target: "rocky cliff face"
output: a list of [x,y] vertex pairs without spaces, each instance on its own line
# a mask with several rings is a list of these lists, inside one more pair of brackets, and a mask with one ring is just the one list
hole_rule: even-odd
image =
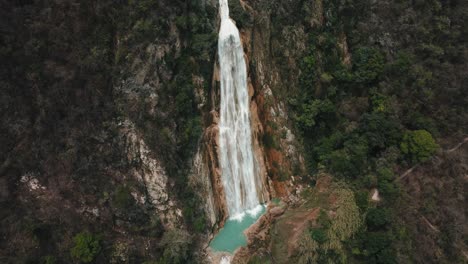
[[[227,215],[218,159],[219,78],[216,56],[216,44],[219,20],[216,0],[180,1],[165,0],[119,1],[37,1],[0,1],[0,138],[0,263],[36,263],[54,257],[60,264],[81,261],[70,255],[75,235],[88,232],[100,237],[101,250],[92,258],[97,263],[138,263],[161,260],[172,263],[203,259],[203,248],[212,232],[222,225]],[[307,152],[292,109],[292,100],[302,96],[303,56],[308,55],[316,60],[312,89],[306,93],[322,100],[326,93],[349,94],[335,102],[338,116],[348,122],[334,130],[355,132],[363,115],[380,102],[380,110],[392,107],[392,115],[400,116],[399,127],[439,131],[441,136],[466,134],[466,88],[466,49],[465,4],[459,1],[415,1],[408,3],[389,1],[305,1],[230,0],[231,15],[240,30],[248,67],[250,104],[257,172],[266,187],[261,195],[264,201],[279,197],[286,201],[296,197],[301,179],[311,179],[305,156]],[[459,234],[464,218],[457,210],[465,199],[457,186],[467,179],[460,176],[465,172],[466,151],[432,166],[439,171],[451,171],[452,158],[457,161],[457,175],[453,180],[409,180],[408,192],[427,190],[414,201],[414,207],[423,208],[436,188],[443,186],[454,189],[453,208],[436,198],[437,208],[453,216],[455,229],[441,227],[445,220],[432,209],[428,212],[433,218],[420,222],[429,228],[419,235],[425,242],[417,250],[436,253],[414,257],[419,261],[436,255],[442,262],[448,255],[459,256],[467,251]],[[346,81],[342,87],[333,87],[335,69],[325,69],[327,64],[342,62],[344,69],[353,70],[359,46],[376,46],[385,53],[390,78],[372,84],[386,99],[372,98],[362,81],[353,89]],[[422,218],[399,212],[401,218],[416,234],[418,227],[411,219]],[[392,148],[378,157],[379,161],[392,158],[399,149]],[[402,57],[401,48],[419,57],[408,67],[411,56]],[[433,120],[418,118],[414,112],[433,116]],[[399,79],[405,66],[411,76]],[[411,104],[398,104],[406,98],[413,98]],[[431,172],[425,170],[417,172],[433,178]],[[361,77],[374,72],[366,68]],[[315,41],[308,39],[313,32]]]
[[213,206],[205,211],[210,216],[210,225],[213,226],[222,225],[228,215],[226,201],[221,176],[221,171],[219,161],[219,130],[218,126],[219,118],[218,112],[213,110],[209,114],[210,118],[208,124],[210,124],[205,130],[202,140],[199,152],[201,163],[194,163],[194,170],[200,172],[194,175],[195,178],[201,179],[202,182],[206,182],[208,184],[203,184],[204,187],[201,192],[201,199],[205,200],[208,196],[208,200],[213,200]]
[[141,137],[137,135],[137,132],[133,124],[128,121],[124,121],[121,125],[121,137],[124,148],[127,155],[128,163],[135,163],[139,164],[137,168],[132,169],[129,176],[133,178],[144,187],[144,194],[133,192],[131,193],[136,202],[145,205],[149,205],[153,206],[155,211],[163,225],[167,228],[179,227],[183,226],[182,216],[182,212],[180,208],[176,203],[173,196],[170,192],[170,187],[167,173],[158,160],[153,157],[149,148]]
[[[8,37],[2,44],[2,59],[9,64],[2,68],[3,84],[8,88],[2,91],[2,141],[7,151],[2,154],[2,203],[14,205],[5,211],[9,216],[4,223],[28,216],[31,221],[40,223],[31,233],[18,227],[2,231],[7,238],[23,231],[25,236],[18,243],[31,240],[25,250],[12,257],[19,244],[11,243],[2,253],[6,262],[16,261],[21,256],[36,258],[52,254],[64,260],[69,258],[67,251],[72,245],[72,237],[80,231],[97,231],[96,221],[109,227],[103,231],[108,244],[127,250],[117,253],[125,258],[157,258],[160,249],[146,251],[139,248],[140,243],[156,243],[163,231],[175,228],[187,229],[197,228],[204,233],[204,226],[222,224],[227,215],[223,189],[220,178],[217,128],[219,105],[219,81],[216,63],[217,1],[200,1],[196,3],[176,3],[147,1],[143,4],[128,3],[115,8],[107,1],[96,4],[69,0],[62,3],[25,1],[15,4],[3,3],[5,15],[2,29]],[[286,102],[282,96],[287,90],[288,82],[297,82],[298,68],[293,58],[302,54],[305,36],[302,29],[286,25],[280,28],[272,27],[272,3],[265,1],[231,1],[231,13],[240,28],[249,72],[249,90],[257,172],[266,187],[261,194],[263,202],[275,197],[288,197],[293,191],[292,184],[303,172],[304,167],[298,144],[288,118]],[[50,227],[61,226],[66,228],[55,236],[51,247],[39,239],[39,250],[30,250],[35,247],[34,236],[44,227],[50,236]],[[284,69],[282,59],[273,59],[278,54],[287,57],[288,71]],[[141,242],[132,242],[121,236],[129,232]],[[137,233],[155,229],[155,234],[149,237]],[[282,40],[287,40],[294,48],[284,49]],[[110,250],[99,257],[105,259],[114,251]],[[63,205],[68,209],[56,214]],[[37,205],[39,210],[25,209]],[[13,36],[16,31],[25,33]],[[16,67],[25,64],[32,67]],[[138,230],[131,229],[138,224]]]
[[[274,15],[283,15],[287,10],[279,3],[279,10],[273,11],[272,5],[278,4],[260,1],[239,1],[243,11],[238,11],[245,19],[241,21],[240,28],[249,67],[249,88],[252,99],[251,108],[256,151],[260,160],[261,175],[265,175],[270,187],[270,197],[281,197],[287,199],[293,190],[292,185],[295,180],[304,174],[304,163],[298,142],[294,134],[291,120],[288,114],[287,98],[283,94],[298,82],[297,77],[300,71],[295,59],[304,53],[306,36],[302,26],[293,27],[287,24],[279,26],[274,22]],[[276,59],[279,55],[287,60]],[[238,10],[235,6],[233,3],[234,10]]]
[[[296,83],[299,70],[292,57],[288,62],[292,64],[288,72],[282,71],[280,67],[281,63],[274,60],[274,54],[281,52],[285,49],[278,45],[278,38],[282,40],[283,36],[277,38],[273,36],[269,9],[262,11],[260,7],[267,3],[245,2],[230,1],[231,17],[237,21],[243,43],[248,69],[248,81],[251,109],[251,115],[254,151],[256,155],[256,169],[260,178],[268,188],[263,189],[262,200],[267,201],[274,197],[288,197],[292,190],[291,186],[293,181],[303,173],[304,169],[303,159],[297,150],[298,143],[292,131],[290,121],[287,115],[286,102],[280,98],[281,93],[287,90],[284,80],[291,80]],[[213,84],[211,92],[211,111],[203,142],[211,142],[205,146],[206,156],[217,157],[217,144],[212,140],[217,137],[217,117],[219,113],[219,80],[215,66],[213,77]],[[218,217],[221,221],[225,218],[223,206],[223,194],[220,180],[218,160],[210,160],[206,163],[215,165],[211,170],[213,188],[215,195]],[[296,46],[292,49],[287,49],[285,56],[299,56],[304,50],[305,33],[300,29],[296,30],[289,28],[283,30],[288,33],[287,39]],[[279,95],[274,95],[273,91]]]
[[[205,217],[193,189],[187,183],[190,166],[200,135],[201,112],[206,100],[207,81],[211,76],[212,70],[197,68],[201,61],[210,61],[214,53],[213,31],[214,11],[205,9],[205,3],[192,4],[167,1],[123,2],[116,6],[110,1],[41,1],[21,1],[13,3],[2,1],[1,31],[2,35],[0,56],[4,63],[0,69],[2,88],[0,96],[2,102],[0,131],[1,137],[0,171],[1,175],[1,218],[0,263],[36,263],[51,259],[68,263],[81,260],[71,256],[70,251],[75,245],[74,237],[78,234],[91,233],[99,240],[100,248],[90,259],[100,263],[129,263],[159,260],[178,235],[183,235],[186,248],[192,248],[192,236],[185,236],[188,232],[201,234],[205,231]],[[179,257],[166,253],[169,262],[176,258],[197,258],[188,250],[182,250]],[[195,10],[200,21],[193,21]]]

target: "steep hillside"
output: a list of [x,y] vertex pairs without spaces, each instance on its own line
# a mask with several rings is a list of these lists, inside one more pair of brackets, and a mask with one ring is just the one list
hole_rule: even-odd
[[[132,0],[126,1],[30,0],[0,2],[0,263],[194,263],[210,261],[205,245],[225,221],[227,212],[220,175],[218,134],[220,97],[219,64],[216,45],[219,21],[217,0]],[[241,263],[286,263],[290,260],[306,263],[462,263],[468,260],[466,205],[467,143],[452,151],[468,135],[468,3],[458,0],[403,1],[333,0],[229,0],[231,15],[239,28],[247,64],[253,146],[257,171],[266,187],[261,194],[265,201],[271,201],[270,210],[254,229],[249,246],[240,250],[234,261]],[[283,228],[298,227],[295,232],[285,234]]]
[[[214,58],[216,10],[201,2],[193,4],[180,1],[42,1],[1,1],[1,8],[1,118],[1,230],[0,263],[42,263],[82,261],[139,263],[164,258],[170,262],[174,259],[192,259],[197,234],[208,231],[203,212],[191,187],[186,184],[191,159],[201,133],[201,111],[207,96],[202,91],[209,89],[212,67]],[[176,250],[173,243],[182,236],[186,241]],[[99,246],[87,252],[95,240]]]

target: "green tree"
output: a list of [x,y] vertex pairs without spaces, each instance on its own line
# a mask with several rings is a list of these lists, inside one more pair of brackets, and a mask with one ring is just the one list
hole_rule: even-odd
[[388,264],[392,264],[397,263],[396,260],[395,251],[392,245],[394,238],[391,233],[385,232],[369,232],[365,234],[364,243],[365,251],[364,249],[364,254],[367,258],[367,261],[364,263]]
[[369,145],[370,151],[376,152],[384,149],[393,145],[398,145],[401,139],[401,131],[399,127],[398,121],[393,119],[381,112],[374,112],[376,113],[365,114],[362,116],[361,125],[359,129],[367,141]]
[[353,62],[354,77],[354,81],[358,83],[368,83],[372,82],[378,78],[382,73],[384,68],[385,62],[383,55],[375,48],[370,48],[364,47],[358,49],[355,54]]
[[356,135],[344,142],[344,148],[333,151],[330,155],[326,156],[325,162],[326,161],[330,170],[338,175],[348,177],[354,178],[363,173],[366,167],[367,163],[368,144],[365,138]]
[[400,145],[401,150],[403,154],[405,154],[408,159],[413,163],[426,161],[430,157],[434,154],[439,147],[432,136],[428,131],[424,130],[417,130],[411,131],[406,132]]
[[99,253],[101,249],[100,241],[98,237],[88,232],[81,232],[76,235],[73,239],[74,243],[74,247],[71,250],[71,257],[83,263],[91,263]]
[[361,212],[365,212],[367,209],[369,205],[369,193],[366,191],[357,191],[355,194],[356,203],[359,208],[360,208]]
[[378,168],[377,169],[377,174],[378,182],[377,186],[380,193],[385,199],[385,201],[390,202],[394,201],[398,198],[399,194],[400,191],[398,186],[394,183],[395,176],[391,168],[385,167],[380,167]]
[[313,128],[317,123],[320,114],[325,113],[334,113],[336,110],[334,105],[331,101],[327,99],[323,100],[315,99],[301,105],[300,114],[296,117],[296,121],[299,123],[300,127],[304,130],[309,130]]
[[328,240],[327,234],[325,230],[318,228],[320,229],[314,229],[311,231],[311,235],[312,239],[319,243],[320,244],[322,244]]
[[239,0],[235,0],[233,1],[229,1],[228,6],[229,4],[230,15],[236,22],[237,26],[240,28],[247,26],[252,23],[253,20],[249,13],[242,7]]
[[381,208],[373,208],[369,209],[367,214],[366,217],[366,222],[369,228],[372,229],[379,229],[384,227],[388,224],[390,223],[390,214],[388,210]]
[[365,243],[367,254],[372,255],[376,255],[391,245],[392,241],[392,239],[390,235],[386,233],[382,232],[368,232],[367,235]]

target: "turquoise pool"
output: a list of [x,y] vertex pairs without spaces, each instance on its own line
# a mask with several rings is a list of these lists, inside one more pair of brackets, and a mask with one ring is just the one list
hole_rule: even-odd
[[245,212],[242,216],[238,216],[227,220],[224,226],[218,233],[210,243],[211,249],[216,252],[227,252],[232,253],[238,248],[247,244],[246,238],[244,234],[244,231],[257,221],[266,211],[266,205],[260,205],[259,207],[250,211]]

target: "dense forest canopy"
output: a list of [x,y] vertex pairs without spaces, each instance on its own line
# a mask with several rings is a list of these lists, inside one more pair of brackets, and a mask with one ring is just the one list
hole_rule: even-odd
[[[206,244],[219,226],[210,222],[205,206],[208,202],[202,186],[191,179],[197,155],[214,143],[206,140],[210,125],[216,124],[219,101],[217,71],[218,2],[205,0],[84,0],[28,0],[14,1],[0,0],[0,263],[196,263],[206,261]],[[318,209],[313,222],[301,237],[297,253],[287,257],[292,261],[308,263],[465,263],[468,253],[466,207],[468,150],[462,142],[468,135],[468,2],[460,0],[371,1],[367,0],[229,0],[231,15],[240,31],[248,64],[251,102],[259,117],[255,124],[262,145],[258,155],[265,159],[272,189],[284,182],[294,190],[285,195],[278,190],[270,197],[288,200],[302,189],[300,209],[311,204]],[[275,243],[254,242],[257,253],[247,257],[248,263],[273,263]],[[282,154],[288,158],[297,154],[303,158],[290,164],[279,158]],[[286,121],[278,121],[271,112],[283,112]],[[327,191],[320,192],[321,183],[331,178]],[[214,158],[207,163],[209,168],[217,166]],[[275,241],[275,233],[269,232],[271,241]],[[372,199],[377,190],[378,202]]]

